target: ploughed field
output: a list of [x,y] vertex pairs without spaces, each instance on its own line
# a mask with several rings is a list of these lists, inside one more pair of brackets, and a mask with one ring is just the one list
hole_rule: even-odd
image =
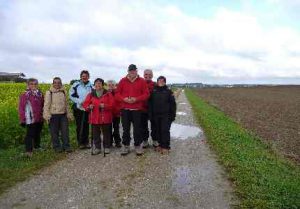
[[300,86],[260,86],[256,87],[212,88],[196,89],[198,95],[210,104],[216,107],[231,117],[245,128],[251,131],[260,137],[276,150],[299,163],[300,161]]

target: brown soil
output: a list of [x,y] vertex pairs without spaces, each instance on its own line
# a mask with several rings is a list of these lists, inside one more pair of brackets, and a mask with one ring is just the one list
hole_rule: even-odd
[[224,112],[247,129],[255,133],[281,153],[288,157],[300,162],[300,86],[275,86],[271,87],[261,86],[260,87],[240,88],[215,88],[201,89],[197,90],[199,95],[208,102]]

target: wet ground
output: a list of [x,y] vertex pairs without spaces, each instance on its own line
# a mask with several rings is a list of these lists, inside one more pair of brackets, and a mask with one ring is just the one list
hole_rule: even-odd
[[206,143],[202,130],[195,123],[190,106],[184,94],[180,94],[178,101],[178,112],[177,117],[171,128],[171,151],[169,155],[164,155],[154,152],[152,148],[146,149],[145,156],[137,157],[134,152],[124,157],[120,156],[119,150],[115,149],[105,158],[101,155],[91,156],[89,151],[78,151],[72,154],[65,160],[59,162],[52,166],[42,170],[39,174],[12,188],[0,197],[0,208],[82,208],[151,208],[155,209],[164,208],[180,208],[227,209],[234,202],[230,185]]

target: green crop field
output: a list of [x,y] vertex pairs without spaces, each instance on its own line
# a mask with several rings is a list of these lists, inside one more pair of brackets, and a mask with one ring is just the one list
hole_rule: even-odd
[[[0,116],[1,120],[0,127],[0,193],[17,182],[25,179],[29,176],[37,171],[44,166],[63,158],[66,154],[57,154],[52,151],[50,137],[47,125],[45,124],[42,132],[41,143],[42,147],[46,149],[45,151],[35,153],[31,159],[24,158],[22,154],[24,151],[24,143],[23,141],[26,130],[19,125],[18,110],[18,102],[20,94],[25,91],[26,86],[25,84],[7,83],[0,83]],[[75,136],[75,128],[74,123],[70,123],[70,139],[72,147],[76,147]],[[50,84],[40,84],[39,87],[44,94],[49,87]],[[70,88],[67,84],[66,89]]]

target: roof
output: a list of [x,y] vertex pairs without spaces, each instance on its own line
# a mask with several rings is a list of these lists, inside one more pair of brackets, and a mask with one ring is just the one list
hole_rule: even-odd
[[25,74],[21,73],[14,73],[0,72],[0,76],[6,76],[21,77],[25,77]]

